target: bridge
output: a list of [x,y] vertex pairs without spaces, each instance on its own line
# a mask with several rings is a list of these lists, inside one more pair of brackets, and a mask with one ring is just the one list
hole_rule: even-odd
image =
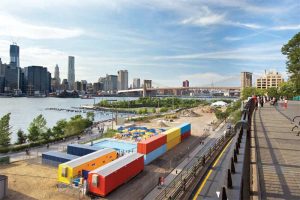
[[145,88],[147,87],[135,89],[123,90],[118,91],[118,94],[123,94],[141,96],[161,96],[165,95],[176,96],[203,96],[207,95],[218,96],[240,96],[240,87],[235,87],[213,86],[209,87],[203,86],[205,87],[161,87],[153,88],[154,87]]
[[280,105],[276,106],[266,105],[262,108],[255,109],[255,102],[252,98],[245,106],[242,112],[241,120],[235,125],[234,129],[223,134],[224,128],[217,131],[210,137],[205,140],[205,145],[195,147],[194,151],[190,154],[193,158],[186,159],[178,166],[166,178],[165,185],[161,188],[156,187],[149,193],[145,196],[144,200],[153,199],[159,200],[176,199],[203,199],[207,200],[214,199],[230,200],[253,199],[300,199],[300,181],[299,177],[300,171],[300,148],[299,144],[300,140],[300,102],[290,102],[287,108]]

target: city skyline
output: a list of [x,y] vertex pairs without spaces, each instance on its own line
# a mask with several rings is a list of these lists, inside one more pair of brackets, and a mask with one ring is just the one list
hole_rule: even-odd
[[190,80],[192,85],[211,85],[212,80],[215,85],[240,85],[239,77],[241,71],[248,71],[253,73],[254,79],[266,69],[274,69],[284,75],[286,80],[285,58],[280,51],[282,45],[288,41],[290,37],[300,30],[300,22],[297,16],[298,4],[291,1],[276,1],[271,3],[261,2],[235,1],[218,1],[200,2],[166,1],[161,2],[155,1],[122,1],[118,2],[92,1],[81,3],[81,1],[65,2],[58,1],[44,2],[34,2],[30,0],[17,7],[11,6],[17,2],[3,0],[0,4],[1,31],[0,36],[0,55],[3,63],[9,63],[9,45],[16,41],[20,48],[20,59],[21,67],[33,65],[46,66],[53,74],[55,65],[59,63],[62,79],[67,77],[68,64],[67,57],[72,54],[76,59],[76,68],[77,80],[87,80],[94,82],[106,74],[114,74],[119,70],[119,66],[123,66],[130,72],[129,81],[138,76],[142,79],[153,79],[153,85],[162,86],[181,85],[183,80]]

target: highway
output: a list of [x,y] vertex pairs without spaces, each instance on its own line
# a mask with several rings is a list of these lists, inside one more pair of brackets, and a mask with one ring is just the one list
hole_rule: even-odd
[[228,168],[230,163],[229,162],[231,158],[234,145],[232,145],[232,140],[229,141],[229,142],[222,151],[214,162],[212,166],[204,177],[203,181],[200,182],[197,186],[193,194],[191,199],[196,200],[204,200],[219,199],[217,193],[217,191],[221,193],[220,189],[221,189],[225,182],[224,181],[226,177],[227,171]]

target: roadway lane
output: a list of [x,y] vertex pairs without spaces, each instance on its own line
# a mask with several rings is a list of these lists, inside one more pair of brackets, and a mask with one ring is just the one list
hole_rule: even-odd
[[230,163],[229,162],[231,158],[234,147],[234,145],[232,145],[232,140],[230,140],[230,141],[225,147],[217,158],[214,162],[212,166],[209,170],[202,182],[199,183],[196,189],[192,199],[195,200],[207,200],[218,199],[217,192],[217,191],[221,192],[220,190],[224,184],[225,183],[224,181],[226,177],[227,171],[228,168]]
[[205,143],[204,145],[201,149],[196,155],[188,164],[185,169],[188,169],[194,165],[194,163],[198,162],[198,160],[197,159],[202,156],[208,151],[210,147],[214,146],[214,145],[220,137],[224,135],[224,131],[228,129],[227,128],[228,123],[226,123],[220,130],[216,131],[213,135],[208,137],[206,141],[205,139]]

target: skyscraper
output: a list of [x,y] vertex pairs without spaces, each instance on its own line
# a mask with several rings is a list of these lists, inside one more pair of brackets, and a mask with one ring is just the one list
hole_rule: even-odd
[[133,89],[141,88],[140,87],[140,78],[134,78],[133,81]]
[[55,70],[54,77],[56,80],[58,85],[61,83],[59,69],[58,65],[56,64]]
[[118,73],[118,85],[117,89],[120,90],[128,90],[128,71],[126,70],[119,70]]
[[30,66],[24,68],[24,74],[25,84],[26,94],[30,96],[31,96],[37,93],[42,94],[47,94],[50,92],[51,86],[51,72],[50,74],[47,70],[47,68],[40,66]]
[[16,45],[16,43],[12,43],[14,44],[10,45],[10,63],[11,67],[17,68],[15,67],[20,67],[19,58],[19,47],[20,46]]
[[241,87],[242,89],[248,87],[252,87],[252,73],[248,72],[241,72]]
[[74,56],[69,56],[68,59],[68,79],[69,89],[72,90],[74,89],[75,79],[75,60]]

